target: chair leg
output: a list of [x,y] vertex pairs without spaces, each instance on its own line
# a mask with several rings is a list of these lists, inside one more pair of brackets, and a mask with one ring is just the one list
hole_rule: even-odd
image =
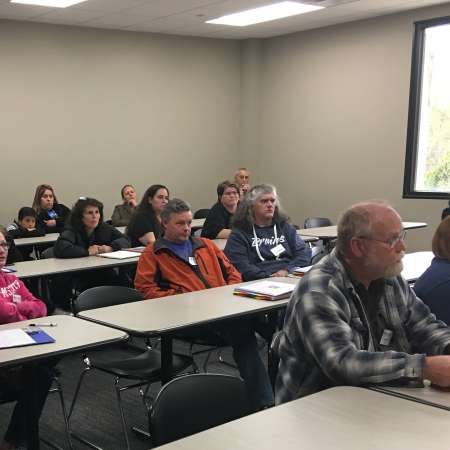
[[73,450],[73,445],[71,440],[69,423],[64,397],[61,385],[58,379],[56,377],[54,381],[57,386],[57,390],[59,395],[64,422],[65,428],[66,438],[68,445],[69,449]]
[[124,414],[122,402],[121,395],[120,396],[121,389],[119,385],[119,378],[115,378],[115,389],[117,397],[118,404],[121,421],[123,431],[125,439],[126,445],[127,450],[130,450],[130,446],[129,439],[127,431],[127,427]]
[[[53,382],[56,386],[49,391],[52,392],[57,392],[59,396],[64,421],[65,425],[65,431],[67,443],[70,450],[73,450],[73,447],[70,435],[70,431],[69,427],[67,414],[62,388],[58,378],[54,376]],[[40,440],[52,448],[59,450],[63,450],[63,448],[50,441],[43,437],[41,437]]]
[[71,430],[70,422],[76,402],[78,397],[82,382],[85,376],[91,369],[89,364],[89,360],[86,356],[84,359],[86,366],[82,372],[80,376],[70,408],[69,413],[67,417],[68,421],[68,427],[70,431],[71,436],[77,440],[92,448],[96,450],[103,450],[101,447],[97,446]]
[[83,370],[78,381],[74,396],[72,400],[68,415],[68,419],[69,429],[70,427],[70,421],[74,408],[76,401],[78,397],[81,386],[83,380],[85,375],[91,370],[91,366],[86,366]]

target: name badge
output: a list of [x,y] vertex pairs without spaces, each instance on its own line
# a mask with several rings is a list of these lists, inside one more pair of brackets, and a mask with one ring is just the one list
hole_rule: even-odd
[[380,345],[387,346],[389,345],[393,336],[393,332],[392,331],[388,329],[384,329],[382,336],[380,340]]
[[189,257],[189,264],[193,266],[196,266],[197,265],[196,260],[194,257]]
[[276,257],[278,257],[283,253],[285,252],[285,249],[283,245],[281,244],[279,244],[270,250],[272,254]]

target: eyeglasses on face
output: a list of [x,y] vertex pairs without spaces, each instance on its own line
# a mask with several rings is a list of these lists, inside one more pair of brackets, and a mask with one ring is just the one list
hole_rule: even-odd
[[2,250],[8,250],[10,247],[10,243],[6,241],[2,241],[4,242],[0,242],[0,247],[4,249]]
[[393,249],[400,241],[404,242],[406,235],[406,231],[404,230],[397,236],[395,236],[387,240],[382,240],[370,237],[368,237],[360,236],[359,238],[378,242],[382,243],[388,246],[389,249]]

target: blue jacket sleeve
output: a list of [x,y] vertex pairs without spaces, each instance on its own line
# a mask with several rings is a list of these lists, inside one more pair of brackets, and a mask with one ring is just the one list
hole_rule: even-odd
[[240,231],[233,230],[228,239],[224,251],[226,255],[241,274],[244,281],[260,279],[269,277],[271,274],[262,269],[252,262],[251,257],[252,251],[250,243]]
[[293,258],[288,266],[288,272],[290,272],[296,267],[303,267],[311,265],[311,250],[309,246],[305,243],[297,233],[296,229],[291,225],[286,225],[289,227],[286,233],[288,237],[288,241],[293,253]]

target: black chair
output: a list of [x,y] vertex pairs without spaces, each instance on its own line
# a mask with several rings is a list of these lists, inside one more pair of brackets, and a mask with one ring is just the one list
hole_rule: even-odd
[[330,219],[322,217],[310,217],[305,220],[304,224],[304,228],[312,228],[329,226],[333,225]]
[[211,209],[205,208],[201,209],[200,209],[196,211],[195,212],[193,218],[195,219],[199,219],[206,218],[210,210]]
[[[161,381],[161,353],[154,349],[149,346],[141,347],[127,343],[125,345],[117,346],[112,350],[107,352],[97,351],[88,356],[84,355],[85,368],[81,374],[77,385],[68,416],[70,421],[72,416],[84,376],[92,369],[96,369],[114,376],[114,385],[117,397],[122,427],[127,450],[130,446],[121,396],[122,392],[134,387],[138,388],[146,410],[150,410],[146,398],[151,383]],[[81,293],[72,303],[72,309],[75,316],[82,311],[143,300],[143,296],[137,291],[128,287],[116,286],[101,286],[89,289]],[[193,360],[185,356],[173,355],[173,373],[179,373],[191,365]],[[100,448],[78,435],[72,433],[75,438],[94,448]],[[125,379],[129,382],[121,387],[120,383],[121,379]],[[144,391],[143,386],[147,386]]]
[[[328,241],[325,246],[323,239],[311,244],[312,253],[311,262],[312,265],[320,261],[325,255],[331,251],[333,247],[332,242]],[[333,225],[330,219],[322,217],[310,217],[305,220],[304,224],[304,228],[313,228],[324,227]]]
[[184,376],[173,380],[164,386],[158,394],[151,409],[149,428],[153,446],[158,446],[222,424],[239,418],[250,413],[245,385],[242,379],[223,374],[203,373]]

